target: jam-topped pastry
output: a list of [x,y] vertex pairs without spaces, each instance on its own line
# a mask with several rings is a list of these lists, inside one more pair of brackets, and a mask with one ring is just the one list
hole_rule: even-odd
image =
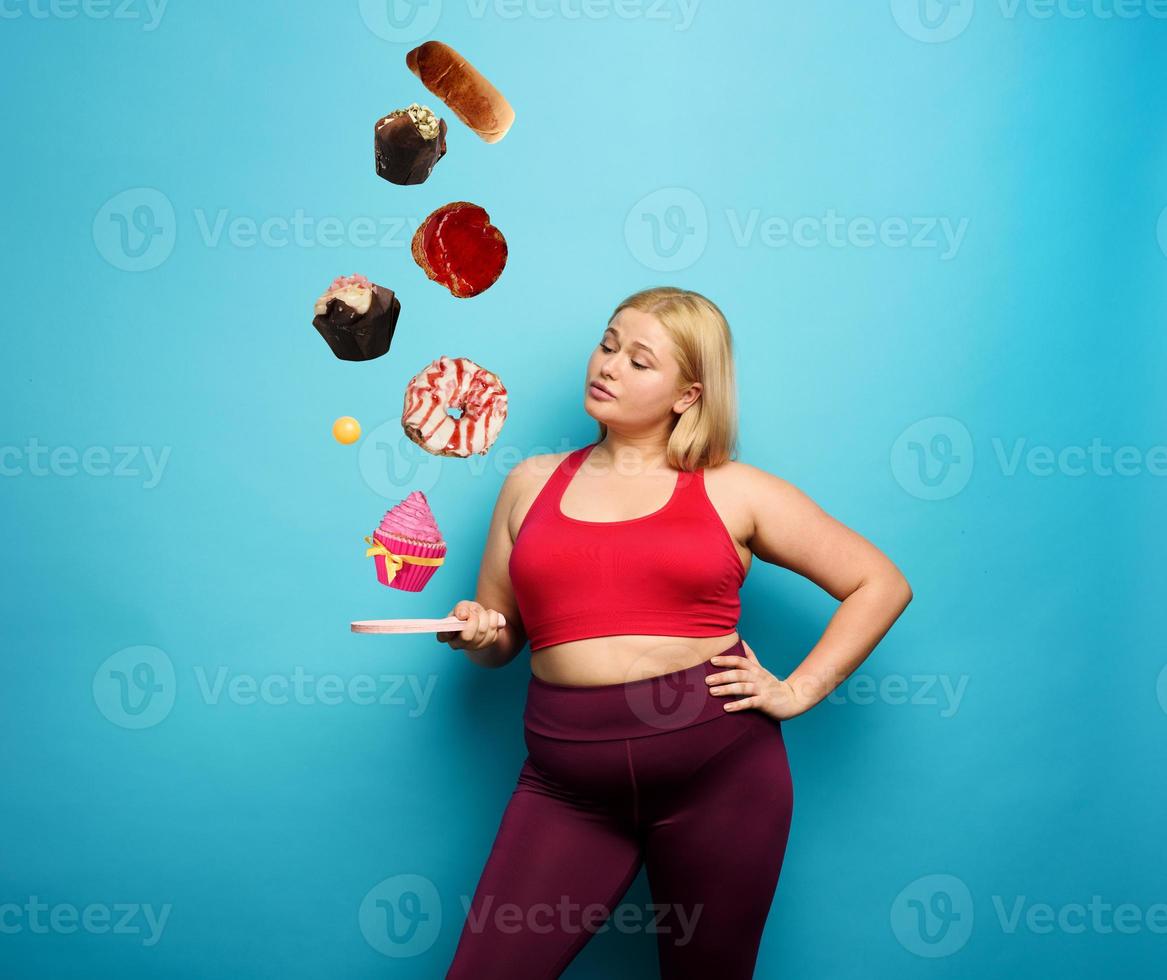
[[446,287],[456,297],[462,298],[474,296],[486,290],[499,278],[507,261],[508,249],[502,233],[491,224],[487,212],[480,206],[467,202],[453,202],[436,209],[419,226],[412,239],[412,253],[415,260],[429,278]]

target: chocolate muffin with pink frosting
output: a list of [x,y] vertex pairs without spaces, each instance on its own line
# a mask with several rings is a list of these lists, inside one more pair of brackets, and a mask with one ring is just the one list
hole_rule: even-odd
[[370,546],[366,555],[375,558],[378,579],[382,584],[407,591],[421,591],[442,563],[447,551],[447,547],[423,492],[415,489],[402,501],[386,512],[372,538],[365,539]]
[[313,325],[338,359],[352,361],[368,361],[384,355],[389,349],[402,306],[393,290],[374,283],[361,274],[336,277],[325,292],[315,301]]

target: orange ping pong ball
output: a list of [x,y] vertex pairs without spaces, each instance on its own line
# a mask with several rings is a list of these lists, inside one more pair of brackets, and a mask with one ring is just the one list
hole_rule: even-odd
[[353,444],[360,438],[361,428],[358,420],[349,416],[343,416],[335,420],[332,427],[332,433],[335,439],[342,444],[347,445]]

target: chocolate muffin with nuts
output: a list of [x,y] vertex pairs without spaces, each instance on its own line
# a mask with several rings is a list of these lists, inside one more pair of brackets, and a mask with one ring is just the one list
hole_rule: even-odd
[[427,180],[436,164],[446,153],[447,122],[437,116],[427,107],[414,103],[406,108],[393,110],[375,123],[375,162],[377,175],[389,181],[401,185],[419,184]]

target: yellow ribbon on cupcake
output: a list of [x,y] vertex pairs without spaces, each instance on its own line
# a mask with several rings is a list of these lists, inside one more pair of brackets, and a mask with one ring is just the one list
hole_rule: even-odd
[[429,566],[438,566],[444,562],[444,557],[427,557],[411,555],[399,555],[392,552],[380,541],[370,536],[365,536],[364,541],[371,546],[366,550],[366,558],[379,556],[385,559],[387,581],[392,582],[398,571],[407,563]]

